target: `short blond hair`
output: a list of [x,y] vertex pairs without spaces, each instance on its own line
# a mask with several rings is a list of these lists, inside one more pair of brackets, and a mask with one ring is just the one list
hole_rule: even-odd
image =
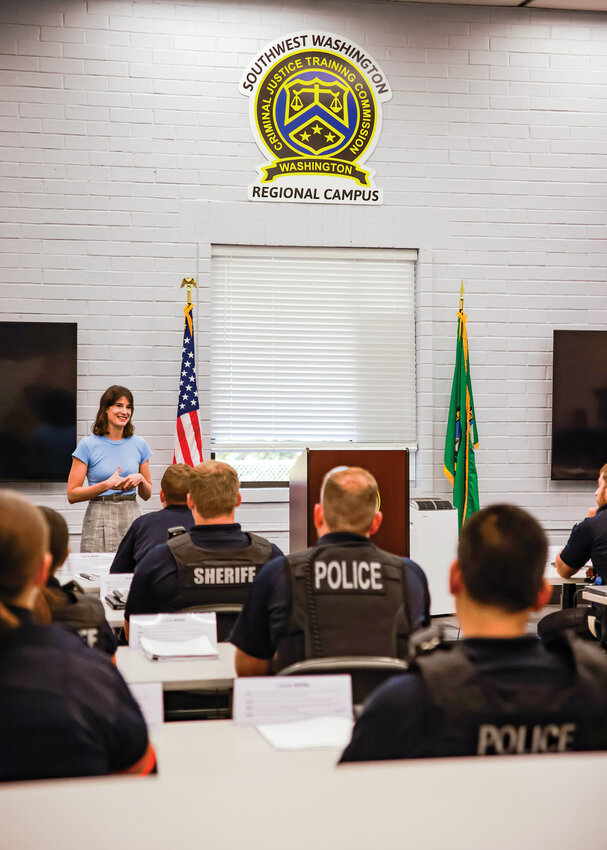
[[599,476],[601,478],[607,483],[607,464],[605,464],[601,467],[600,471]]
[[202,463],[191,470],[190,475],[190,494],[197,512],[202,517],[210,519],[231,514],[235,509],[238,498],[240,484],[236,470],[228,464],[220,461],[210,460]]
[[189,488],[191,467],[184,463],[170,465],[165,471],[162,477],[160,485],[163,492],[165,501],[167,505],[178,504],[186,504]]
[[323,481],[321,492],[321,500],[325,521],[330,531],[342,531],[366,535],[370,528],[378,508],[378,485],[373,475],[363,468],[357,467],[347,467],[347,468],[329,472]]

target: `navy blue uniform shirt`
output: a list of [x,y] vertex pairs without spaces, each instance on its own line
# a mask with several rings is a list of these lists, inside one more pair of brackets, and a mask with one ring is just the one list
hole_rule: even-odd
[[[129,621],[130,615],[141,614],[165,613],[176,610],[176,602],[179,592],[178,569],[168,544],[164,543],[153,548],[138,565],[133,578],[125,608],[125,619]],[[198,525],[193,526],[190,533],[192,542],[202,548],[215,551],[249,547],[252,539],[242,530],[239,523],[226,524]],[[281,550],[272,543],[271,559],[282,555]]]
[[[432,732],[440,729],[443,715],[441,709],[433,704],[421,673],[416,669],[391,678],[375,690],[365,705],[364,711],[354,727],[352,738],[341,758],[341,762],[413,758],[423,758],[441,754],[433,751]],[[548,650],[542,641],[531,635],[511,639],[483,638],[465,639],[462,644],[465,654],[476,667],[483,683],[512,702],[513,710],[536,709],[551,710],[551,705],[542,706],[532,705],[538,694],[538,686],[546,685],[560,692],[574,683],[572,666],[567,656]],[[596,722],[605,723],[607,706],[595,706]],[[467,748],[468,742],[462,741],[460,755],[477,755]]]
[[591,560],[596,571],[607,583],[607,505],[602,505],[593,517],[588,517],[573,527],[568,542],[560,554],[562,561],[572,569],[578,570]]
[[140,710],[116,667],[107,656],[84,645],[80,638],[56,626],[35,624],[30,612],[20,608],[10,608],[22,624],[0,650],[0,781],[102,775],[126,770],[141,759],[148,746],[147,730]]
[[191,512],[187,505],[170,505],[162,509],[140,516],[134,520],[121,542],[117,550],[110,568],[110,573],[133,573],[138,564],[152,548],[167,541],[169,528],[183,526],[188,532],[195,523]]
[[[280,640],[287,635],[291,602],[291,592],[286,559],[282,557],[269,562],[261,573],[256,576],[247,600],[230,636],[230,641],[247,655],[260,659],[271,660]],[[402,558],[409,598],[412,630],[428,625],[430,621],[429,609],[430,601],[427,580],[423,570],[414,562],[407,558]],[[361,546],[368,546],[370,542],[367,537],[343,532],[331,532],[319,538],[317,545],[339,545],[359,542]]]

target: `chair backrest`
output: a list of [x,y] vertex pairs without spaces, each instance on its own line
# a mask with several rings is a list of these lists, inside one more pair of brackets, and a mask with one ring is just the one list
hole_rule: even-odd
[[344,656],[304,660],[288,666],[278,672],[278,676],[293,675],[310,675],[349,674],[352,679],[352,688],[353,704],[355,709],[362,704],[368,695],[384,681],[394,675],[404,672],[409,668],[406,661],[397,658],[374,656]]
[[223,604],[212,604],[187,607],[179,610],[182,613],[192,612],[203,613],[216,613],[217,617],[217,636],[218,642],[222,642],[227,641],[232,628],[236,621],[242,609],[242,604],[228,603]]

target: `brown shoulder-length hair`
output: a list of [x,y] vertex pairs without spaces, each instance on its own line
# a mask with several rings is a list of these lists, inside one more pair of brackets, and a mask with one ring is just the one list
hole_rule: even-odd
[[[69,532],[67,524],[63,516],[56,511],[45,506],[37,506],[48,526],[49,534],[49,550],[53,559],[51,564],[49,576],[54,576],[55,572],[66,561],[69,551]],[[53,621],[55,612],[66,606],[66,597],[60,590],[52,587],[45,586],[40,588],[34,604],[33,613],[34,619],[41,624],[47,624]]]
[[131,406],[131,416],[124,429],[123,436],[125,438],[131,437],[135,431],[132,421],[134,413],[134,401],[132,393],[128,388],[118,385],[112,385],[105,391],[101,397],[98,410],[95,421],[92,427],[92,433],[98,436],[104,436],[109,432],[107,416],[107,409],[114,404],[122,397],[126,397]]

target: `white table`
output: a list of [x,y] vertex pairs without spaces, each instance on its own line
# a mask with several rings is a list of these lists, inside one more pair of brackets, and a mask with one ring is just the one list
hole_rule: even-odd
[[582,597],[585,601],[605,606],[607,605],[607,586],[603,585],[595,586],[590,585],[584,589]]
[[[605,819],[600,805],[588,805],[588,788],[599,788],[607,770],[607,754],[581,754],[421,760],[335,767],[336,751],[281,752],[273,750],[253,728],[234,728],[229,721],[208,723],[169,724],[154,737],[160,764],[159,776],[145,779],[109,778],[4,785],[0,790],[3,845],[16,850],[107,850],[118,842],[129,848],[196,850],[205,847],[221,850],[244,848],[271,850],[309,850],[314,847],[356,850],[412,846],[430,850],[458,849],[525,850],[542,845],[553,850],[601,846]],[[562,820],[555,813],[566,787],[568,810],[584,814]]]
[[170,777],[178,777],[184,772],[192,776],[200,776],[202,763],[212,775],[232,771],[238,773],[240,763],[253,767],[260,773],[271,773],[288,762],[294,767],[311,765],[315,768],[331,769],[337,762],[341,753],[340,748],[294,751],[280,751],[273,748],[254,726],[236,726],[232,720],[215,720],[211,721],[173,722],[165,724],[151,734],[152,739],[162,773]]
[[548,564],[545,569],[544,576],[548,582],[550,584],[554,586],[559,585],[575,585],[584,584],[586,576],[586,567],[582,568],[576,575],[568,579],[559,575],[554,564]]
[[235,646],[228,643],[218,643],[219,658],[206,658],[189,661],[152,661],[139,652],[130,647],[118,647],[116,655],[116,663],[119,670],[128,683],[161,682],[164,690],[199,690],[209,689],[226,690],[231,689],[236,675],[234,665]]
[[545,569],[544,576],[550,585],[555,586],[562,586],[562,608],[574,607],[574,597],[577,589],[575,585],[583,585],[586,577],[586,571],[584,567],[574,576],[568,579],[564,578],[559,575],[555,565],[556,556],[561,552],[563,546],[550,546],[548,553],[548,562]]
[[586,575],[586,571],[583,567],[578,574],[568,579],[561,577],[558,573],[554,564],[548,564],[543,575],[550,585],[555,586],[562,586],[562,607],[565,608],[573,607],[575,594],[579,586],[584,586]]

